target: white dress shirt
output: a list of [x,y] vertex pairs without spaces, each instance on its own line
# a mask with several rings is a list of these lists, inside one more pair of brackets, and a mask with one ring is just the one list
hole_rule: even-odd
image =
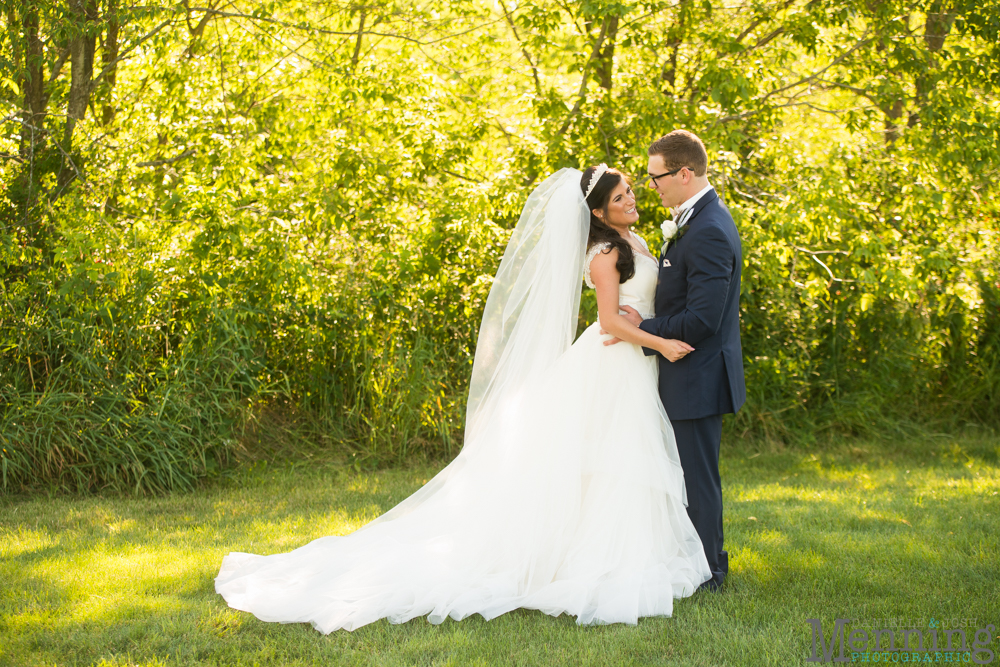
[[710,191],[713,190],[713,186],[710,184],[688,199],[683,203],[674,209],[675,219],[678,219],[678,229],[685,224],[690,216],[689,212],[702,197]]

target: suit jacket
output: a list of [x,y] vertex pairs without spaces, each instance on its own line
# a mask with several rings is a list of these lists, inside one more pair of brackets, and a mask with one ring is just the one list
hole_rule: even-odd
[[675,420],[685,420],[736,412],[745,401],[746,395],[740,335],[739,304],[742,261],[741,241],[732,216],[713,189],[696,202],[687,224],[688,230],[661,255],[658,282],[655,295],[655,317],[643,321],[639,328],[656,336],[683,340],[696,349],[680,360],[672,363],[652,350],[643,348],[647,355],[657,354],[659,358],[659,393],[669,417]]

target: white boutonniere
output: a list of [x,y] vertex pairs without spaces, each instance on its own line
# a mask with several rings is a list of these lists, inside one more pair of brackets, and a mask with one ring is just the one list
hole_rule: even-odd
[[674,220],[665,220],[661,225],[661,229],[665,243],[670,241],[677,235],[678,227]]
[[661,254],[665,253],[669,246],[680,239],[686,233],[688,226],[683,224],[688,216],[688,211],[684,211],[673,219],[664,221],[661,225],[661,230],[665,241],[661,247]]

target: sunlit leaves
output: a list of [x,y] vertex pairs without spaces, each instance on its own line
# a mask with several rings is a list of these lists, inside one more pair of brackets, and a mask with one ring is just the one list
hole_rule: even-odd
[[[77,126],[69,152],[51,141],[64,131],[69,69],[55,70],[69,26],[61,4],[39,2],[47,96],[43,148],[24,144],[16,114],[1,134],[4,222],[0,250],[5,279],[4,305],[26,326],[2,324],[0,389],[25,416],[36,404],[75,415],[58,432],[77,433],[98,413],[122,442],[148,447],[165,413],[178,423],[165,437],[195,462],[178,479],[189,480],[232,452],[240,428],[265,410],[319,420],[338,442],[386,461],[413,447],[446,452],[460,438],[463,399],[481,308],[507,237],[532,186],[554,169],[606,161],[641,176],[649,141],[677,126],[693,129],[710,147],[710,177],[734,214],[744,243],[744,345],[751,400],[739,428],[774,435],[782,423],[865,429],[873,410],[920,416],[928,402],[940,414],[990,421],[996,361],[998,127],[996,15],[974,3],[953,6],[952,23],[932,20],[934,3],[776,0],[564,3],[551,0],[499,3],[433,2],[175,4],[122,8],[119,76],[95,89],[92,103],[115,108],[109,121],[91,109]],[[5,118],[23,105],[23,41],[9,24],[0,52],[14,86],[0,82]],[[648,189],[638,189],[643,234],[666,215]],[[64,397],[90,394],[124,408],[97,413]],[[69,184],[57,178],[69,154],[82,177]],[[66,439],[86,459],[101,440]],[[951,26],[942,44],[926,27]],[[140,463],[125,455],[102,470]],[[209,406],[196,393],[223,397]]]

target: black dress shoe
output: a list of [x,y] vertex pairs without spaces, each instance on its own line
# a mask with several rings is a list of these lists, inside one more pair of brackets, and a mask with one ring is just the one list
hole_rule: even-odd
[[721,585],[717,583],[714,579],[706,581],[699,586],[698,591],[707,591],[713,593],[717,593],[721,592]]

